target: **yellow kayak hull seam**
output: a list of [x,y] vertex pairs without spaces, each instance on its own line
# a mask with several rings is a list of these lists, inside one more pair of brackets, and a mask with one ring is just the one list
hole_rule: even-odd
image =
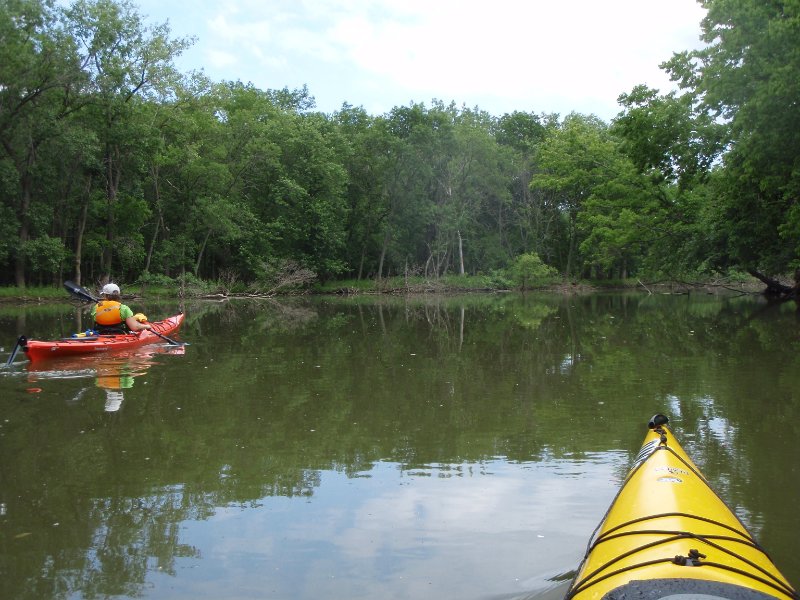
[[701,598],[705,600],[724,598],[741,600],[775,598],[798,600],[796,592],[742,523],[714,491],[667,427],[668,418],[657,414],[649,424],[650,429],[632,468],[606,515],[591,538],[585,557],[566,596],[566,600],[596,600],[639,599],[644,600]]

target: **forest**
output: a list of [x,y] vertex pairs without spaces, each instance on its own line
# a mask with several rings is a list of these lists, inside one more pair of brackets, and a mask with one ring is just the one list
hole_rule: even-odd
[[311,89],[261,89],[240,81],[212,81],[199,72],[181,73],[173,62],[193,41],[172,36],[168,24],[149,25],[129,0],[0,0],[0,286],[59,285],[63,281],[171,282],[181,278],[260,285],[287,271],[303,270],[321,281],[376,279],[406,274],[435,279],[443,276],[505,273],[527,257],[568,279],[676,279],[736,273],[755,275],[777,294],[797,297],[800,261],[800,4],[795,0],[700,0],[707,13],[700,25],[702,49],[676,52],[662,66],[679,90],[665,94],[642,85],[619,94],[620,113],[609,124],[592,115],[518,112],[496,116],[479,109],[437,99],[397,107],[379,116],[349,102],[330,115],[316,110]]

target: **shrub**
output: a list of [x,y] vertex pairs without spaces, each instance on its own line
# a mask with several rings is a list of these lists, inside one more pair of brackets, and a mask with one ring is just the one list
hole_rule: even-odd
[[557,270],[545,264],[536,253],[531,252],[518,256],[511,267],[510,272],[513,279],[523,290],[533,285],[546,283],[558,274]]
[[145,286],[165,287],[170,288],[175,286],[176,284],[175,280],[166,275],[162,274],[151,273],[146,271],[139,276],[135,282],[136,285]]

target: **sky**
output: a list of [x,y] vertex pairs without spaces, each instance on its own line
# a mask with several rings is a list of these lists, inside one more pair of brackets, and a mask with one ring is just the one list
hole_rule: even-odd
[[616,98],[641,83],[665,92],[676,88],[659,66],[676,52],[700,47],[700,23],[705,11],[693,0],[195,0],[133,0],[148,23],[169,23],[174,37],[194,36],[197,42],[175,62],[182,71],[201,70],[214,81],[241,80],[262,89],[296,89],[306,85],[320,112],[333,113],[345,103],[362,107],[374,117],[417,101],[429,106],[433,99],[486,111],[497,117],[515,111],[567,114],[573,111],[597,116],[608,121],[621,111]]

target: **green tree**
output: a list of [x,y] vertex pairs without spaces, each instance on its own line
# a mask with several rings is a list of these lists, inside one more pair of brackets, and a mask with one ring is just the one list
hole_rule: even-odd
[[445,155],[448,159],[439,165],[436,172],[437,220],[437,232],[441,239],[440,246],[445,246],[455,269],[462,276],[468,266],[472,272],[505,267],[511,257],[503,247],[505,231],[503,217],[511,200],[507,184],[509,173],[506,149],[499,146],[492,132],[494,121],[489,114],[479,110],[458,109],[452,104],[445,112],[440,104],[438,110],[448,115],[453,125],[452,139]]
[[[224,125],[221,140],[230,186],[223,194],[230,200],[238,198],[254,217],[249,226],[251,233],[241,240],[240,251],[252,276],[261,265],[280,259],[293,259],[326,279],[346,269],[344,243],[348,209],[346,195],[347,174],[339,154],[345,143],[333,123],[320,114],[299,112],[310,103],[307,98],[288,108],[273,101],[274,93],[261,91],[250,85],[231,83],[218,87],[219,102],[215,112]],[[305,98],[301,92],[296,98]]]
[[293,258],[326,280],[348,269],[344,259],[345,225],[348,211],[346,191],[347,174],[337,153],[342,143],[338,133],[329,121],[320,114],[300,115],[285,112],[285,128],[282,135],[276,139],[281,148],[281,169],[284,175],[271,188],[270,199],[274,205],[281,208],[280,215],[270,221],[271,226],[282,229],[278,246],[280,258]]
[[531,252],[518,256],[513,263],[511,269],[511,273],[513,278],[523,290],[527,289],[529,285],[551,278],[557,275],[557,270],[545,264],[536,253]]
[[594,186],[585,201],[577,220],[582,236],[579,249],[586,265],[592,267],[594,277],[606,276],[624,278],[641,267],[653,253],[658,241],[669,234],[669,213],[663,209],[652,185],[644,178],[637,174],[632,164],[613,147],[608,147],[604,160],[605,179]]
[[578,224],[578,218],[595,189],[615,176],[612,163],[616,160],[617,148],[608,131],[608,126],[595,117],[572,113],[560,125],[549,129],[537,152],[537,163],[539,170],[531,182],[532,190],[551,194],[559,213],[565,247],[560,251],[559,266],[565,278],[580,275],[586,265],[579,251],[586,232]]
[[551,117],[540,117],[531,113],[515,112],[500,117],[495,130],[495,135],[500,145],[512,151],[505,156],[511,170],[507,182],[511,198],[508,212],[504,214],[498,213],[498,222],[502,221],[501,230],[505,232],[502,236],[503,244],[512,256],[523,252],[532,251],[550,260],[554,259],[553,235],[558,218],[558,212],[552,199],[552,194],[539,188],[532,187],[531,182],[537,170],[536,156],[538,147],[545,138]]
[[705,48],[677,54],[664,67],[692,97],[696,111],[729,125],[728,150],[724,156],[720,176],[714,178],[711,200],[716,206],[706,213],[714,220],[705,227],[716,234],[713,241],[716,266],[743,268],[764,279],[800,266],[800,202],[800,170],[796,159],[800,154],[800,78],[800,4],[794,1],[764,2],[756,0],[702,0],[707,13],[701,24]]
[[78,64],[74,42],[63,29],[60,11],[51,0],[2,0],[0,4],[0,75],[0,143],[4,177],[8,193],[2,196],[7,216],[13,215],[17,242],[12,251],[15,257],[14,278],[17,285],[24,288],[26,281],[26,258],[30,253],[22,251],[32,234],[31,212],[37,200],[37,171],[44,146],[58,136],[64,119],[81,105],[80,95],[74,92],[80,89],[84,78]]
[[350,275],[361,280],[368,269],[373,269],[380,251],[381,238],[379,232],[386,215],[386,203],[385,182],[391,142],[381,118],[373,118],[362,108],[357,108],[346,104],[332,116],[342,138],[340,157],[347,172],[346,192],[348,207],[348,218],[346,226],[347,238],[345,245],[346,261],[350,268]]
[[171,61],[192,43],[186,39],[171,39],[168,24],[147,27],[132,3],[127,0],[76,0],[65,12],[69,31],[79,49],[81,66],[89,78],[87,89],[93,122],[102,148],[103,182],[106,198],[105,230],[106,238],[102,269],[104,278],[110,279],[118,226],[116,206],[122,185],[129,184],[134,195],[141,196],[142,192],[137,188],[143,175],[144,160],[142,153],[151,140],[145,141],[153,132],[149,122],[142,119],[141,101],[165,101],[171,97],[180,78]]
[[722,152],[727,126],[716,121],[708,114],[695,114],[693,96],[687,93],[679,96],[673,92],[660,97],[658,91],[641,85],[635,87],[632,91],[619,97],[619,103],[625,110],[612,123],[612,132],[621,139],[620,149],[641,173],[648,175],[656,185],[668,185],[676,184],[685,189],[704,182],[714,162]]
[[398,273],[408,269],[415,270],[425,264],[430,254],[430,223],[432,207],[430,200],[430,192],[433,185],[433,150],[435,142],[433,127],[426,108],[421,104],[413,104],[406,107],[395,107],[379,124],[390,141],[387,156],[380,238],[380,251],[375,272],[376,278],[381,278],[393,269]]
[[384,163],[384,193],[379,204],[382,208],[382,239],[377,271],[379,277],[387,272],[418,272],[426,276],[437,277],[449,271],[461,273],[505,266],[511,253],[503,247],[505,228],[504,215],[511,200],[507,180],[509,173],[508,148],[499,145],[494,135],[495,120],[487,113],[434,101],[430,110],[420,103],[396,108],[378,124],[389,138],[383,150],[388,158]]
[[609,258],[611,247],[629,248],[637,259],[637,265],[644,274],[674,278],[706,268],[709,256],[706,242],[708,235],[703,207],[706,197],[705,191],[714,164],[723,150],[727,127],[706,114],[695,112],[691,94],[659,96],[658,91],[638,85],[628,94],[621,95],[619,101],[625,110],[612,122],[611,131],[619,141],[619,150],[642,178],[629,171],[589,203],[589,209],[582,219],[593,231],[585,243]]
[[220,270],[234,268],[238,245],[249,230],[252,216],[235,188],[235,175],[229,163],[227,125],[217,114],[222,102],[212,85],[202,77],[176,89],[176,101],[165,104],[150,104],[149,120],[157,126],[158,137],[147,154],[147,177],[144,189],[152,215],[146,227],[148,237],[144,271],[181,275],[188,269],[197,276],[215,277]]
[[68,253],[60,238],[53,238],[47,235],[43,235],[26,241],[21,250],[28,262],[31,274],[39,276],[39,284],[43,283],[56,275],[61,275],[62,271],[68,260]]

